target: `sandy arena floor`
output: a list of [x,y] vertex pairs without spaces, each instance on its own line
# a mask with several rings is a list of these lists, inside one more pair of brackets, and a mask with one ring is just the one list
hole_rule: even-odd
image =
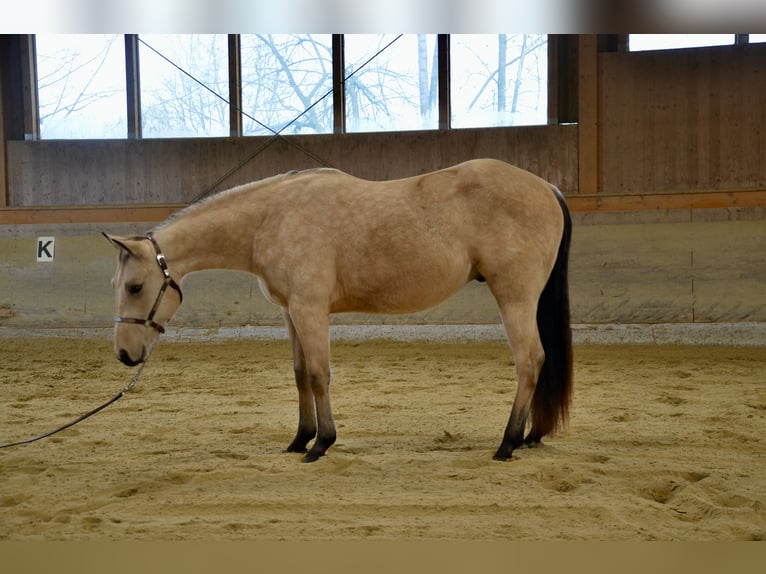
[[[317,464],[301,464],[299,455],[282,454],[297,426],[297,400],[287,342],[161,343],[135,388],[115,404],[73,428],[34,444],[0,450],[0,540],[391,540],[759,540],[766,537],[766,353],[763,349],[670,347],[575,347],[575,399],[568,431],[536,448],[517,451],[514,462],[502,463],[491,460],[507,420],[516,382],[509,349],[501,342],[448,344],[382,342],[333,344],[333,402],[339,441]],[[133,372],[113,359],[110,340],[2,339],[0,343],[0,443],[11,442],[48,431],[103,403],[125,385]]]

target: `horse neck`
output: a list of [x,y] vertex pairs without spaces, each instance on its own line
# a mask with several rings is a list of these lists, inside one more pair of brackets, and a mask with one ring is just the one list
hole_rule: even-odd
[[257,219],[233,206],[217,206],[212,204],[200,206],[178,215],[153,233],[166,256],[170,270],[180,278],[191,272],[208,269],[225,269],[251,271],[252,263],[252,248],[255,228],[251,223]]

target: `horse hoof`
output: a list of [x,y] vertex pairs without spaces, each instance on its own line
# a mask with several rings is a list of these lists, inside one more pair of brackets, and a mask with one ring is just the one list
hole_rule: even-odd
[[311,451],[308,451],[303,458],[303,462],[305,463],[309,463],[314,462],[324,455],[324,453],[319,453]]
[[511,453],[506,454],[499,451],[494,454],[493,459],[494,460],[498,461],[507,462],[512,460],[512,453]]
[[543,434],[539,432],[533,428],[524,440],[524,444],[528,447],[532,448],[536,447],[540,445],[543,437]]

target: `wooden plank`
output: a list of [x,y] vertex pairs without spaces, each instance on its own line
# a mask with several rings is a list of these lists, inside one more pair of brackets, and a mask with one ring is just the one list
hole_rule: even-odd
[[578,193],[597,193],[599,188],[599,86],[597,40],[597,35],[589,34],[580,35],[578,50]]
[[693,226],[687,223],[677,224],[609,225],[584,225],[574,227],[570,260],[570,300],[572,315],[580,323],[631,323],[692,322],[693,296],[691,285],[693,272],[690,245]]
[[550,34],[548,42],[548,125],[555,125],[565,123],[576,123],[578,119],[578,91],[579,87],[578,68],[578,35],[572,34]]
[[766,300],[763,296],[763,286],[766,279],[766,260],[761,255],[766,249],[766,228],[761,221],[724,221],[708,223],[660,223],[636,225],[581,225],[574,228],[570,264],[570,288],[572,316],[576,323],[756,322],[766,320]]
[[142,134],[141,94],[140,85],[139,59],[138,34],[126,34],[124,39],[126,68],[127,129],[127,137],[130,139],[140,139]]
[[6,148],[6,137],[4,117],[5,115],[5,109],[3,105],[3,94],[4,90],[3,81],[3,75],[0,70],[0,208],[8,206],[8,186],[9,188],[6,164],[6,159],[7,155]]
[[165,205],[125,206],[95,207],[79,207],[69,208],[55,207],[33,208],[8,208],[0,209],[0,224],[4,225],[17,224],[32,224],[92,223],[135,222],[158,222],[163,221],[172,214],[185,206],[173,203]]
[[346,132],[345,101],[345,59],[344,34],[332,34],[332,41],[333,83],[333,129],[335,134],[341,134]]
[[591,212],[596,211],[642,211],[655,210],[733,208],[758,207],[766,206],[766,190],[732,190],[730,191],[712,191],[692,193],[686,192],[630,195],[616,194],[603,194],[573,195],[566,198],[571,211]]
[[686,50],[621,53],[603,53],[599,55],[601,105],[600,128],[601,192],[631,194],[700,189],[725,190],[743,187],[761,188],[766,186],[766,163],[763,159],[766,148],[766,109],[763,98],[766,86],[763,64],[766,59],[766,43],[738,46],[724,46]]
[[450,35],[448,34],[441,34],[437,35],[438,83],[439,130],[447,130],[451,128],[451,98]]
[[[766,281],[766,226],[760,220],[662,224],[578,225],[573,231],[569,278],[572,318],[575,323],[634,323],[766,321],[766,300],[763,296],[763,286]],[[116,252],[93,228],[70,234],[51,226],[50,235],[57,235],[55,264],[34,264],[34,229],[13,236],[0,233],[0,306],[6,313],[0,324],[14,328],[41,328],[107,326],[114,311],[114,298],[108,282],[114,271]],[[237,272],[213,270],[192,274],[184,283],[185,301],[172,323],[177,327],[213,328],[223,326],[279,324],[279,311],[261,295],[254,277]],[[336,324],[373,323],[497,323],[497,309],[486,285],[471,281],[460,293],[440,306],[414,315],[369,317],[358,314],[341,314],[334,319]]]
[[243,136],[243,118],[242,113],[243,105],[242,101],[241,48],[240,34],[228,34],[228,58],[229,80],[229,105],[230,127],[230,136],[235,137]]
[[[641,195],[572,194],[566,198],[571,211],[576,212],[642,211],[667,210],[766,207],[766,190],[734,190],[692,193],[645,194]],[[159,205],[70,207],[0,208],[0,224],[49,224],[74,223],[154,222],[160,222],[184,207],[184,203]]]
[[34,35],[21,35],[22,80],[24,103],[24,133],[25,139],[32,140],[36,140],[40,138],[40,126],[38,96],[37,62],[36,49],[36,41]]
[[143,205],[188,203],[218,182],[217,190],[297,169],[315,168],[320,164],[312,157],[319,157],[334,166],[360,177],[377,180],[405,177],[442,168],[476,157],[495,157],[530,170],[556,185],[565,193],[575,192],[577,187],[577,125],[559,125],[373,133],[297,135],[288,137],[294,145],[289,145],[286,140],[263,137],[120,140],[55,140],[7,142],[9,194],[9,205],[16,207],[57,206]]
[[550,34],[548,37],[548,82],[547,123],[555,125],[559,123],[560,93],[560,86],[562,83],[560,76],[560,69],[564,67],[560,64],[560,46],[562,42],[560,34]]

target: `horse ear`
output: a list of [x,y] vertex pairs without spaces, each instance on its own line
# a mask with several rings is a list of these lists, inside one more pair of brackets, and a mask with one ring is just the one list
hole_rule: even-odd
[[129,255],[135,256],[135,254],[130,248],[127,244],[128,240],[124,238],[121,238],[116,236],[112,236],[102,231],[102,235],[116,248],[123,251]]

